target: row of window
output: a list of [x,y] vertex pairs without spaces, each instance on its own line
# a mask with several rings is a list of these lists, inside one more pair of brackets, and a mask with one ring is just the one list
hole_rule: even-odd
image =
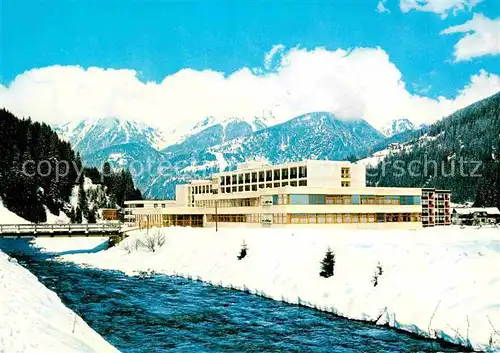
[[243,173],[221,176],[220,179],[220,185],[223,186],[246,184],[261,182],[277,181],[290,179],[305,178],[307,177],[307,166],[301,166],[299,167],[295,167],[276,169],[268,170],[264,171]]
[[207,222],[218,222],[241,223],[260,223],[263,218],[266,220],[271,219],[274,224],[315,224],[356,223],[377,223],[410,222],[421,222],[421,217],[419,213],[387,213],[365,214],[350,213],[338,214],[330,214],[278,214],[264,215],[256,214],[212,215],[214,214],[207,215]]
[[297,181],[293,181],[287,182],[289,181],[282,182],[268,183],[264,184],[242,185],[227,187],[221,187],[221,193],[227,193],[249,191],[257,191],[258,189],[271,188],[285,187],[290,186],[294,187],[299,186],[307,186],[307,180],[301,180]]
[[377,195],[325,195],[303,194],[294,194],[286,195],[283,194],[279,195],[273,195],[273,205],[308,205],[339,204],[350,205],[355,204],[390,205],[420,205],[421,200],[419,196],[407,195],[389,195],[385,196]]
[[195,185],[191,187],[191,194],[205,194],[212,193],[212,184],[207,184],[205,185]]

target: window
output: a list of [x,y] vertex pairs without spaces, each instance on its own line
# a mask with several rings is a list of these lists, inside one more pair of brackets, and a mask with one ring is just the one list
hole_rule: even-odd
[[259,173],[259,182],[264,182],[264,172],[262,171],[260,172]]
[[253,185],[252,186],[252,191],[257,191],[257,185],[255,184]]
[[341,170],[341,178],[348,178],[352,177],[350,175],[350,168],[348,167],[342,167]]
[[238,187],[238,191],[241,192],[243,191],[243,186],[241,185],[239,186]]
[[341,187],[350,187],[350,181],[341,181]]
[[256,183],[257,181],[257,174],[258,173],[254,172],[252,174],[252,183]]
[[259,184],[259,188],[262,189],[264,188],[264,184]]
[[291,181],[290,184],[290,186],[296,187],[297,186],[297,182],[295,181]]
[[282,179],[288,179],[288,169],[282,169],[281,171],[281,175]]
[[267,183],[266,186],[266,188],[272,188],[272,183]]
[[226,178],[222,177],[220,179],[220,185],[223,186],[225,185],[225,179]]
[[299,168],[299,178],[303,178],[307,177],[307,168],[306,166],[302,166],[300,167]]
[[232,188],[232,192],[237,192],[237,186],[233,186]]
[[273,171],[270,170],[266,171],[266,181],[272,181],[272,172]]
[[283,181],[285,182],[282,182],[281,186],[282,184],[282,187],[288,186],[288,182],[287,181]]
[[245,191],[250,191],[250,185],[245,185]]
[[307,180],[300,180],[299,182],[299,186],[307,186]]
[[293,167],[291,168],[290,169],[290,178],[292,179],[296,179],[297,177],[297,167]]
[[246,173],[245,176],[245,183],[250,183],[250,173]]
[[243,174],[239,174],[238,177],[238,184],[243,184]]
[[276,170],[274,170],[274,180],[280,180],[280,170],[278,169]]
[[274,183],[274,186],[275,188],[280,187],[280,183],[278,182],[279,183]]
[[225,177],[225,182],[226,180],[225,184],[227,185],[230,185],[231,183],[231,179],[229,175]]
[[293,194],[291,195],[290,196],[290,204],[293,205],[304,205],[309,204],[309,195]]
[[237,175],[232,175],[232,183],[233,185],[237,184]]

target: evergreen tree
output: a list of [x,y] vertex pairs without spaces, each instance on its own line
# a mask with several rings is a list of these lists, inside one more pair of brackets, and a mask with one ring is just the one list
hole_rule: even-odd
[[321,262],[321,267],[320,276],[326,278],[332,277],[334,275],[335,259],[335,255],[329,247],[326,253],[324,258]]

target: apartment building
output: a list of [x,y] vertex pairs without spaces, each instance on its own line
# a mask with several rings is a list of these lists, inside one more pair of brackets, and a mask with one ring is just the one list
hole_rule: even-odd
[[423,227],[428,227],[450,225],[451,223],[451,192],[448,190],[440,190],[425,188],[422,191],[422,223]]
[[[211,180],[194,180],[187,184],[176,186],[176,201],[127,201],[125,211],[126,221],[141,227],[155,226],[234,227],[300,227],[304,226],[327,227],[337,226],[355,228],[421,228],[423,224],[423,190],[419,188],[388,188],[366,187],[364,166],[344,161],[329,161],[307,160],[306,161],[274,165],[257,162],[248,162],[239,164],[236,170],[214,174]],[[446,225],[446,216],[440,217],[432,217],[432,225]],[[427,200],[426,207],[436,209]],[[429,217],[426,226],[430,226]]]

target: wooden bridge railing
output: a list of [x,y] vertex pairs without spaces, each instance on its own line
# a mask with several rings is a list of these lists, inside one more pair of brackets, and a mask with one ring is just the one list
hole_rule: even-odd
[[111,232],[122,232],[122,225],[118,224],[112,224],[102,223],[100,224],[0,224],[0,234],[4,233],[13,234],[26,234],[49,233],[61,233],[65,232],[69,233],[78,232],[90,233]]

